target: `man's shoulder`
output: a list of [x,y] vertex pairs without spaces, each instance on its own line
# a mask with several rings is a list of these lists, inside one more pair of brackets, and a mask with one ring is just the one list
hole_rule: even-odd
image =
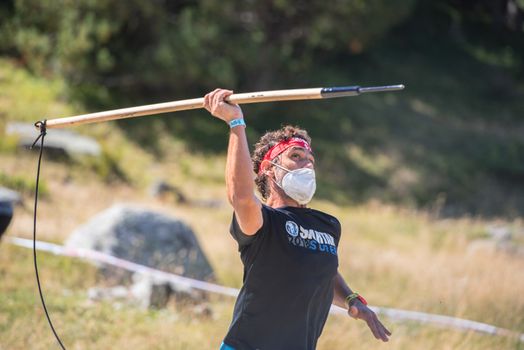
[[341,225],[339,220],[334,216],[325,212],[315,209],[311,209],[315,214],[316,215],[323,218],[323,219],[336,226],[340,226]]
[[331,224],[340,226],[339,220],[334,216],[320,210],[315,209],[311,208],[289,207],[289,206],[284,207],[280,207],[274,208],[263,204],[263,208],[264,208],[270,213],[277,215],[283,215],[287,216],[294,215],[299,215],[305,217],[303,218],[312,217],[320,218],[324,221],[330,222]]
[[317,213],[319,215],[323,215],[327,217],[334,218],[332,219],[339,220],[336,217],[330,214],[320,210],[312,208],[309,208],[309,210],[311,210],[313,212]]

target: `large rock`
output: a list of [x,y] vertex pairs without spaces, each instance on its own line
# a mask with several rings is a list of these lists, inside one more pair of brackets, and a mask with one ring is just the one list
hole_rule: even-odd
[[[213,271],[198,242],[191,228],[179,220],[154,211],[129,206],[117,205],[93,217],[89,222],[75,230],[65,243],[69,247],[90,249],[98,251],[153,268],[200,280],[214,280]],[[109,288],[94,288],[89,292],[92,299],[120,298],[123,290],[125,295],[141,307],[165,307],[172,295],[199,301],[206,297],[202,292],[139,273],[133,274],[118,268],[102,265],[101,269],[104,275],[114,284],[120,285],[132,281],[133,285],[129,287],[120,286]]]
[[127,206],[117,205],[97,215],[84,225],[75,230],[67,240],[66,245],[70,247],[86,248],[99,251],[140,264],[168,272],[200,280],[213,280],[213,271],[198,242],[191,228],[179,220],[154,211]]
[[13,190],[3,187],[0,186],[0,202],[8,202],[12,204],[13,205],[17,205],[22,204],[22,199],[21,195],[17,192]]
[[[97,141],[92,138],[78,134],[78,133],[68,130],[54,130],[48,131],[45,138],[44,147],[58,154],[64,154],[68,156],[82,155],[86,155],[98,157],[101,153],[101,148]],[[18,139],[18,145],[22,147],[30,147],[40,132],[32,124],[13,122],[6,125],[6,135],[15,135]],[[38,142],[36,146],[40,146],[40,142]]]

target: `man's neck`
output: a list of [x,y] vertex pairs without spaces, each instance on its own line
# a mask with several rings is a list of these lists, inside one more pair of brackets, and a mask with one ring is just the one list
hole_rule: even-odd
[[267,199],[266,204],[272,208],[276,208],[288,206],[293,207],[306,207],[306,205],[301,205],[297,202],[294,200],[288,197],[284,198],[282,196],[274,195],[276,196],[272,195]]

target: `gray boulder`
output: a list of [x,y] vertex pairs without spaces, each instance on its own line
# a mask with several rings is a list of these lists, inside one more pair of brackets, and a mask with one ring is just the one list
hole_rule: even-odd
[[[85,155],[98,157],[101,153],[101,148],[97,141],[92,138],[78,134],[78,133],[68,130],[64,130],[56,129],[48,132],[45,138],[44,148],[49,149],[56,153],[62,153],[68,156]],[[6,125],[6,134],[16,136],[18,139],[18,145],[22,147],[30,147],[40,132],[35,128],[33,124],[21,123],[13,122]],[[36,146],[40,146],[39,142]]]
[[17,192],[13,190],[3,187],[0,186],[0,202],[8,202],[14,205],[17,205],[22,204],[22,199],[21,195]]
[[[127,260],[153,268],[200,280],[214,280],[213,271],[198,242],[191,228],[178,219],[153,211],[130,206],[118,205],[110,208],[93,217],[89,222],[75,230],[66,241],[66,246],[97,250]],[[109,277],[115,278],[120,282],[125,283],[125,277],[116,273]],[[115,269],[108,269],[110,274]]]

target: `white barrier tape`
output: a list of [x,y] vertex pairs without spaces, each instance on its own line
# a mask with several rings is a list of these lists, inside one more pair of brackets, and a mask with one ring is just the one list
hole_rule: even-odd
[[[413,321],[466,331],[471,330],[482,333],[494,335],[518,338],[522,342],[524,342],[524,335],[517,332],[502,328],[497,327],[484,323],[463,319],[448,316],[396,309],[372,306],[369,306],[376,314],[385,316],[394,320]],[[347,310],[344,309],[337,306],[332,305],[331,312],[335,314],[347,314]]]
[[[235,297],[239,294],[239,290],[193,279],[158,270],[93,250],[77,248],[71,248],[47,242],[37,241],[36,246],[37,250],[49,252],[53,254],[81,258],[87,260],[104,263],[135,272],[143,273],[162,280],[168,281],[177,285]],[[495,335],[505,336],[518,338],[522,342],[524,342],[524,335],[513,331],[474,321],[440,315],[396,309],[372,306],[368,306],[376,313],[395,320],[405,320],[431,324],[462,330],[468,330]],[[7,236],[6,239],[11,243],[18,246],[33,249],[33,240]],[[347,314],[347,310],[334,305],[331,306],[330,314]]]
[[[97,251],[87,249],[75,248],[71,248],[51,243],[37,241],[36,246],[37,250],[49,252],[53,254],[81,258],[87,260],[104,263],[131,271],[146,274],[158,279],[167,281],[183,287],[188,287],[236,297],[239,291],[237,289],[226,287],[185,277],[158,270],[122,259]],[[6,237],[10,242],[18,246],[29,248],[33,249],[33,240],[25,239],[14,237]]]

